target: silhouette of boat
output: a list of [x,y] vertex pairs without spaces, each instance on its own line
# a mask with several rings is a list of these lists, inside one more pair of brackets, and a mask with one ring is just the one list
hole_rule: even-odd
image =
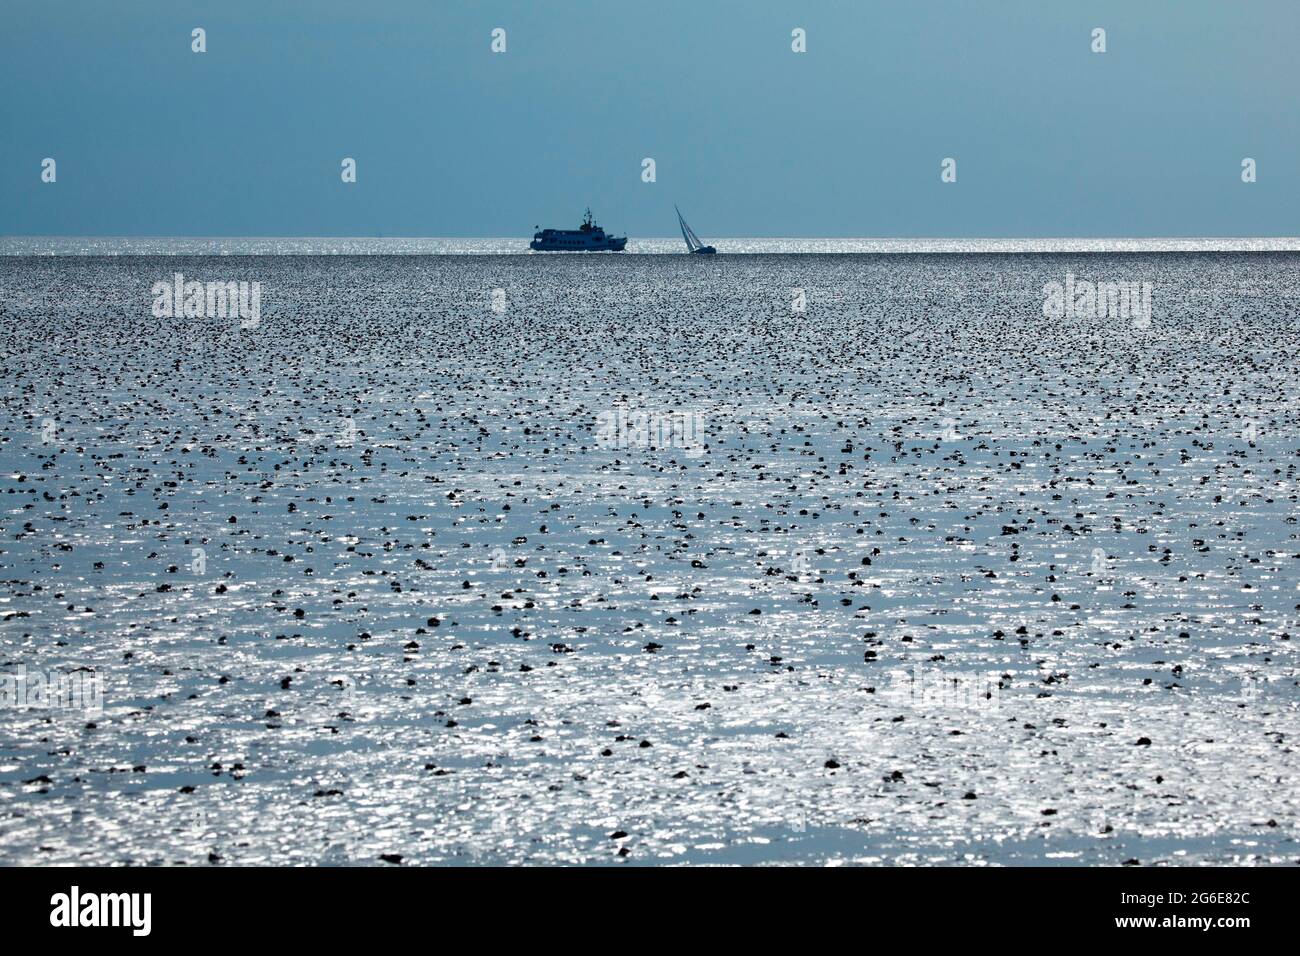
[[713,246],[702,243],[684,219],[678,208],[674,206],[677,213],[682,234],[690,253],[697,254],[715,254],[717,250]]
[[535,233],[529,247],[536,251],[623,251],[628,237],[616,237],[607,234],[604,229],[595,223],[588,207],[583,222],[577,230],[541,229]]

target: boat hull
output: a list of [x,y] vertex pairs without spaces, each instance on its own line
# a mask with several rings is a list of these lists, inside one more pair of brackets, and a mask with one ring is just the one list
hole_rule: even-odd
[[608,251],[617,252],[624,251],[628,237],[606,237],[601,240],[574,240],[564,239],[534,238],[529,245],[532,250],[536,251],[559,252],[593,252]]

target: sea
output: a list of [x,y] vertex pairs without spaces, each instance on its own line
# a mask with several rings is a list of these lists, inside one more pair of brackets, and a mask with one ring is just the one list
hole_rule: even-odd
[[[0,255],[529,255],[528,238],[306,237],[78,237],[0,236]],[[1226,238],[764,238],[709,239],[725,254],[827,254],[950,253],[1219,252],[1300,251],[1300,237]],[[653,254],[682,254],[683,240],[677,237],[660,238],[629,238],[624,255]]]
[[0,864],[721,865],[1278,865],[1299,863],[1300,603],[1300,240],[714,239],[719,256],[682,256],[680,240],[630,240],[628,254],[523,254],[524,239],[9,239],[0,250]]

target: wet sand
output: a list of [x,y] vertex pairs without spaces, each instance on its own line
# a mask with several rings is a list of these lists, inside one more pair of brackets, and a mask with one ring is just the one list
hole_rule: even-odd
[[[399,256],[0,258],[0,503],[0,673],[84,669],[104,682],[103,714],[37,707],[0,707],[0,863],[842,863],[1096,864],[1297,863],[1297,808],[1300,396],[1300,257],[1294,254],[1167,254],[1108,255],[427,257]],[[196,280],[261,282],[261,321],[154,318],[150,286],[179,272]],[[1153,283],[1152,322],[1045,318],[1043,287],[1067,277]],[[663,447],[600,425],[617,414],[692,424]]]

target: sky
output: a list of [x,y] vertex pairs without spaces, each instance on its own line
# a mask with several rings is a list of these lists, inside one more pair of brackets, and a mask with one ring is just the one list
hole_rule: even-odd
[[[673,235],[676,202],[701,236],[1007,237],[1300,236],[1300,3],[1295,0],[800,0],[526,0],[212,0],[42,0],[0,4],[0,235],[267,236],[525,236],[539,225],[573,227],[588,204],[610,230],[640,237]],[[1255,159],[1257,182],[1242,183],[1242,159]],[[340,178],[344,157],[357,160],[356,183]],[[190,50],[195,27],[206,30],[206,53]],[[42,160],[56,160],[56,182],[42,182]],[[1106,30],[1106,53],[1092,52],[1094,28]],[[941,163],[956,159],[956,182],[942,182]],[[806,53],[792,51],[793,29],[806,30]],[[491,52],[495,28],[505,29],[506,52]],[[643,159],[655,160],[655,182],[643,182]]]

